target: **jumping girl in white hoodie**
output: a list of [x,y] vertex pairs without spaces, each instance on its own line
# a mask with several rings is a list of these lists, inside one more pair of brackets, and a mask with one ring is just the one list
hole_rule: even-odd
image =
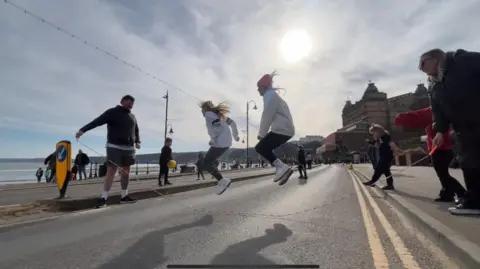
[[281,98],[273,87],[273,77],[276,73],[264,75],[257,83],[258,91],[263,98],[264,105],[258,137],[259,141],[255,148],[257,152],[276,167],[276,175],[273,182],[279,182],[279,185],[284,185],[289,179],[293,172],[292,168],[288,165],[283,163],[274,153],[273,150],[285,143],[293,137],[295,133],[295,129],[290,111],[286,102]]
[[207,130],[210,137],[210,141],[209,143],[210,147],[204,158],[202,166],[202,170],[207,171],[218,181],[216,189],[216,193],[220,195],[228,188],[231,183],[231,180],[223,177],[220,173],[216,164],[216,160],[232,146],[232,132],[236,141],[239,141],[238,131],[236,123],[227,116],[229,112],[229,107],[226,103],[221,103],[215,106],[211,101],[205,101],[200,104],[201,109],[206,121]]

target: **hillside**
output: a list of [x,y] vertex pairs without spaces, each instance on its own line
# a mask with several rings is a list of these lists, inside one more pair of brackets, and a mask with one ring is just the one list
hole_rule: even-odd
[[[220,161],[231,161],[235,160],[244,161],[246,156],[246,149],[236,148],[231,148],[223,155]],[[173,156],[177,163],[185,163],[195,161],[199,152],[181,152],[175,153],[174,151]],[[276,152],[279,156],[296,156],[297,152],[297,143],[288,143],[281,146]],[[0,159],[0,163],[39,163],[44,161],[44,158],[24,159],[3,158],[5,159]],[[154,162],[158,161],[160,153],[154,153],[150,154],[140,154],[135,157],[139,163]],[[314,154],[316,149],[323,144],[320,142],[315,141],[304,144],[305,151]],[[259,157],[254,148],[249,148],[249,156],[252,160],[256,161]],[[90,156],[91,161],[100,163],[104,162],[104,157]]]

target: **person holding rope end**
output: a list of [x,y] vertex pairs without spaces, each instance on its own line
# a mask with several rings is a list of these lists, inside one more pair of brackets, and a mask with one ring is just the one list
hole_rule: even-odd
[[141,144],[139,134],[139,128],[135,117],[131,112],[135,99],[131,95],[127,95],[121,98],[120,105],[107,110],[98,117],[80,129],[75,136],[77,140],[85,133],[93,129],[106,124],[107,126],[107,142],[106,147],[107,171],[101,196],[96,208],[106,207],[108,195],[113,183],[114,178],[118,168],[120,169],[121,179],[121,203],[133,203],[136,201],[128,195],[128,189],[130,168],[135,162],[135,149],[139,149]]
[[445,143],[444,134],[448,133],[451,125],[455,131],[460,145],[459,159],[464,178],[467,191],[463,200],[454,207],[449,208],[449,213],[457,215],[480,215],[480,209],[480,95],[480,52],[469,52],[461,49],[450,52],[445,52],[440,49],[433,49],[421,54],[419,61],[419,69],[433,78],[432,109],[436,124],[435,128],[437,132],[432,141],[434,145],[440,147]]
[[394,152],[398,154],[403,154],[403,152],[391,139],[390,133],[380,125],[376,124],[372,124],[369,131],[378,142],[378,160],[376,165],[374,169],[374,173],[370,181],[364,182],[363,185],[374,187],[376,182],[378,181],[382,174],[386,176],[387,185],[381,188],[384,190],[394,190],[393,180],[390,168],[392,164],[394,157]]
[[289,179],[293,173],[292,168],[287,164],[283,162],[275,155],[273,151],[280,146],[284,144],[294,136],[295,132],[295,128],[288,104],[280,97],[275,88],[273,88],[273,77],[277,74],[273,73],[274,74],[266,74],[257,82],[258,92],[263,97],[264,107],[262,114],[258,136],[259,141],[255,148],[258,153],[272,164],[276,169],[276,174],[273,182],[279,182],[279,185],[284,185]]

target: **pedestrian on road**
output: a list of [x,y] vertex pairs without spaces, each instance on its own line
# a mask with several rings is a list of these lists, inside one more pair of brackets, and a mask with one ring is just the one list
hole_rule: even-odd
[[197,180],[200,180],[200,176],[204,181],[205,179],[202,169],[202,166],[204,158],[203,154],[202,153],[198,153],[197,160],[195,164],[197,168]]
[[47,156],[48,157],[44,160],[44,164],[47,165],[47,169],[48,168],[45,173],[46,182],[49,183],[55,178],[56,174],[56,152],[54,152]]
[[391,137],[388,131],[384,129],[381,125],[373,124],[368,131],[373,135],[374,139],[378,141],[379,145],[379,149],[378,160],[374,170],[374,173],[370,181],[362,183],[367,186],[375,186],[375,183],[378,181],[382,174],[386,176],[387,185],[381,188],[384,190],[394,190],[393,178],[390,169],[391,165],[394,158],[394,151],[398,154],[403,154],[402,150],[397,147],[395,143],[391,139]]
[[373,167],[374,170],[378,160],[377,155],[377,141],[368,139],[366,141],[368,144],[367,155],[371,162]]
[[460,143],[460,162],[465,181],[467,191],[463,200],[455,207],[448,209],[453,214],[480,214],[480,116],[480,53],[466,51],[462,49],[452,52],[445,52],[440,49],[433,49],[424,53],[420,56],[419,69],[431,77],[433,81],[432,102],[432,109],[435,119],[437,133],[432,141],[434,145],[440,146],[444,144],[444,134],[449,133],[450,124],[455,131]]
[[44,172],[42,168],[41,167],[39,168],[38,169],[36,173],[37,181],[39,184],[41,181],[42,175],[43,177],[43,172]]
[[219,163],[218,158],[226,152],[232,145],[232,135],[236,142],[240,140],[238,133],[236,122],[227,116],[230,111],[229,107],[226,103],[222,103],[215,105],[210,101],[205,101],[200,104],[201,111],[204,117],[210,139],[209,143],[210,147],[205,156],[203,161],[202,170],[207,171],[218,181],[216,191],[217,195],[221,195],[228,188],[231,183],[231,179],[224,178],[218,170]]
[[258,136],[259,141],[255,148],[258,153],[272,164],[276,169],[276,174],[273,182],[279,182],[279,185],[284,185],[289,179],[293,172],[292,168],[288,165],[280,160],[274,153],[274,150],[284,144],[294,136],[295,130],[292,117],[287,103],[279,95],[276,88],[273,87],[273,77],[277,74],[273,73],[274,74],[266,74],[257,82],[258,92],[263,97],[264,107],[262,114]]
[[[437,202],[453,202],[455,194],[459,199],[463,199],[466,191],[464,187],[453,177],[449,174],[449,166],[455,155],[454,151],[452,149],[452,139],[449,131],[443,135],[444,143],[433,152],[431,159],[434,168],[440,181],[442,187],[439,196],[434,200]],[[433,147],[433,139],[436,134],[431,107],[430,106],[424,109],[397,114],[395,125],[410,128],[424,128],[427,136],[427,147],[428,151],[431,151]]]
[[114,178],[118,168],[120,168],[121,182],[121,203],[131,203],[136,202],[128,194],[128,189],[130,168],[135,162],[135,157],[136,149],[140,149],[141,144],[138,125],[135,116],[131,113],[135,100],[131,95],[127,95],[121,98],[120,105],[107,110],[98,117],[80,129],[76,134],[77,140],[85,133],[93,129],[106,124],[107,126],[107,142],[106,147],[107,169],[107,174],[105,179],[101,197],[97,205],[97,208],[106,206],[108,195],[113,183]]
[[[168,165],[171,160],[173,160],[171,147],[173,142],[171,138],[167,137],[165,140],[164,146],[162,147],[160,156],[159,160],[160,172],[159,170],[158,184],[159,186],[166,185],[171,185],[171,183],[168,178],[169,171],[169,167]],[[162,178],[163,180],[163,185],[162,182]]]
[[308,153],[306,157],[307,168],[310,169],[312,169],[312,162],[313,162],[312,158],[312,154]]
[[308,179],[307,174],[307,168],[306,170],[307,165],[305,156],[305,152],[303,146],[301,145],[299,145],[298,152],[298,170],[300,174],[299,179]]
[[[77,166],[79,176],[79,180],[86,179],[87,179],[86,168],[86,167],[90,162],[90,160],[87,154],[85,154],[81,149],[77,152],[79,153],[76,155],[74,164],[78,165]],[[83,179],[82,177],[83,174]]]

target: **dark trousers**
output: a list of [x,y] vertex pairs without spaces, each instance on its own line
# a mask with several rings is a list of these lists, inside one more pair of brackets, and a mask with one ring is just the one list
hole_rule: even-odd
[[202,168],[201,166],[197,166],[197,177],[199,180],[201,176],[202,179],[205,179],[204,176],[202,169]]
[[159,184],[162,184],[162,177],[164,180],[164,184],[168,184],[169,182],[168,178],[169,170],[168,166],[166,165],[161,165],[160,167],[160,171],[158,180]]
[[446,198],[452,198],[455,194],[459,197],[463,197],[466,191],[462,185],[453,177],[449,173],[449,166],[454,157],[454,153],[453,150],[436,150],[432,156],[431,160],[434,168],[439,179],[441,183],[442,189],[439,196]]
[[375,152],[371,152],[369,155],[369,158],[371,162],[374,169],[375,169],[376,163],[377,165],[377,160]]
[[273,151],[280,146],[286,143],[292,137],[270,132],[267,135],[259,141],[255,147],[256,152],[266,159],[271,163],[273,163],[277,158],[277,157]]
[[375,167],[373,176],[372,177],[370,181],[371,184],[375,183],[378,181],[382,174],[386,176],[387,178],[386,182],[388,186],[393,186],[393,180],[390,168],[392,164],[392,158],[386,158],[384,159],[380,157]]
[[476,208],[480,208],[480,141],[478,140],[480,137],[480,132],[471,133],[467,132],[462,132],[456,135],[460,143],[460,147],[459,158],[460,164],[464,177],[466,187],[465,202],[471,205]]
[[306,178],[307,176],[307,164],[305,163],[298,163],[298,170],[300,174],[300,177],[302,177]]
[[210,147],[205,156],[203,162],[202,167],[198,170],[203,170],[209,172],[213,177],[219,181],[224,177],[221,174],[218,169],[218,165],[217,161],[219,157],[225,153],[229,148],[224,148]]

